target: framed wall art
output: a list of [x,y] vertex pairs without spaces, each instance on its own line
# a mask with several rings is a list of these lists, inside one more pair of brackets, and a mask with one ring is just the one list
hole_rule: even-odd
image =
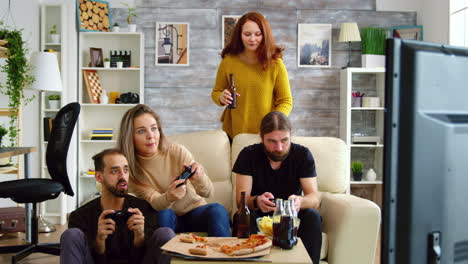
[[95,70],[82,70],[83,72],[83,77],[88,97],[90,103],[96,104],[100,103],[100,97],[103,91],[101,83],[99,77],[98,72]]
[[90,51],[90,61],[89,66],[92,67],[104,67],[103,58],[103,53],[102,48],[92,48],[91,46]]
[[173,22],[156,22],[156,51],[155,65],[180,66],[189,66],[189,23]]
[[410,26],[392,27],[390,30],[390,36],[394,38],[418,40],[422,41],[423,39],[423,26],[419,25],[415,26]]
[[240,18],[242,16],[238,15],[223,15],[222,18],[222,25],[221,40],[222,48],[224,48],[230,40],[234,27],[237,22]]
[[111,32],[111,23],[109,10],[109,6],[108,2],[99,0],[77,0],[77,23],[79,31],[94,31]]
[[332,29],[332,24],[298,24],[298,67],[331,67],[331,51]]

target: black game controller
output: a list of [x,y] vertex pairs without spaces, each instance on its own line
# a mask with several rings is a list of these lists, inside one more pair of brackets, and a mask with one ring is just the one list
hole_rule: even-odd
[[[187,166],[189,167],[186,167],[184,171],[182,173],[177,179],[178,180],[182,179],[186,180],[190,178],[192,176],[193,176],[196,171],[192,172],[191,171],[192,167],[191,166]],[[181,183],[176,186],[176,188],[177,188],[184,184],[186,182],[182,183]]]
[[120,211],[116,211],[105,216],[106,219],[110,218],[115,221],[113,222],[120,223],[126,223],[131,216],[136,213],[130,212],[127,211],[127,210],[124,210]]

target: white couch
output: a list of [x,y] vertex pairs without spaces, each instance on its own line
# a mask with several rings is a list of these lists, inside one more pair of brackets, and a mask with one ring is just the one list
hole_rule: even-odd
[[[340,264],[369,264],[374,263],[381,217],[379,207],[373,202],[348,194],[349,186],[349,157],[348,148],[342,140],[329,137],[293,137],[291,141],[308,147],[312,153],[316,162],[317,177],[319,190],[323,193],[319,211],[323,219],[323,239],[321,257],[321,263]],[[215,193],[207,202],[220,202],[232,215],[236,210],[234,189],[235,185],[235,178],[231,171],[232,166],[243,147],[260,142],[259,136],[254,134],[242,134],[235,137],[231,147],[227,135],[222,131],[217,130],[190,133],[168,136],[169,140],[186,146],[194,156],[195,160],[203,164],[208,175],[214,184]]]

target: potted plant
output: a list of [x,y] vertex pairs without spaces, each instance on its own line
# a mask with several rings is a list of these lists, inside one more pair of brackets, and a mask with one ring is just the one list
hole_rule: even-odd
[[112,31],[115,32],[120,32],[120,27],[118,23],[117,22],[113,24],[113,26]]
[[382,28],[369,27],[361,29],[362,56],[361,54],[362,63],[362,67],[367,68],[385,67],[385,54],[386,30]]
[[0,148],[2,145],[2,140],[4,136],[8,134],[8,130],[4,127],[1,124],[0,127]]
[[351,167],[353,174],[353,179],[356,181],[361,181],[362,179],[362,172],[364,165],[361,161],[352,161],[351,166]]
[[52,94],[47,97],[48,99],[49,109],[59,109],[60,107],[60,100],[61,98],[59,94]]
[[60,34],[57,33],[57,27],[54,23],[51,27],[51,30],[49,31],[50,37],[52,43],[60,43]]
[[123,68],[123,59],[120,57],[119,56],[116,60],[116,67],[119,68]]
[[22,39],[21,30],[11,30],[8,28],[0,28],[0,40],[5,40],[7,49],[7,59],[4,64],[0,66],[0,72],[6,75],[6,78],[0,78],[0,94],[5,94],[8,98],[8,108],[11,114],[9,116],[8,129],[10,142],[9,146],[16,146],[17,144],[19,130],[18,121],[18,115],[21,104],[26,105],[34,99],[34,96],[28,97],[24,96],[24,89],[29,86],[34,82],[34,78],[31,74],[32,70],[32,66],[27,58],[28,49],[26,47],[25,43]]
[[136,24],[133,24],[132,21],[132,15],[133,17],[137,17],[137,16],[136,12],[135,14],[136,8],[132,8],[128,3],[125,3],[121,2],[121,4],[127,7],[127,13],[128,31],[131,32],[136,32]]
[[110,68],[110,59],[109,58],[105,58],[104,61],[104,67],[106,68]]

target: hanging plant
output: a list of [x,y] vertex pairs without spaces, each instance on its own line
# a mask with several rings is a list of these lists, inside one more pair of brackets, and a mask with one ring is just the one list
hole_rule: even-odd
[[9,124],[9,132],[10,146],[16,146],[18,142],[18,135],[19,131],[18,124],[18,114],[20,106],[22,102],[26,105],[34,99],[34,96],[29,98],[25,98],[23,90],[34,82],[34,77],[30,74],[32,66],[29,62],[26,57],[28,50],[23,42],[20,30],[9,30],[6,28],[0,30],[0,40],[5,40],[8,42],[5,46],[7,49],[7,56],[6,63],[2,66],[0,66],[0,71],[6,73],[6,81],[3,83],[0,82],[0,93],[7,95],[9,100],[8,107],[10,109]]

